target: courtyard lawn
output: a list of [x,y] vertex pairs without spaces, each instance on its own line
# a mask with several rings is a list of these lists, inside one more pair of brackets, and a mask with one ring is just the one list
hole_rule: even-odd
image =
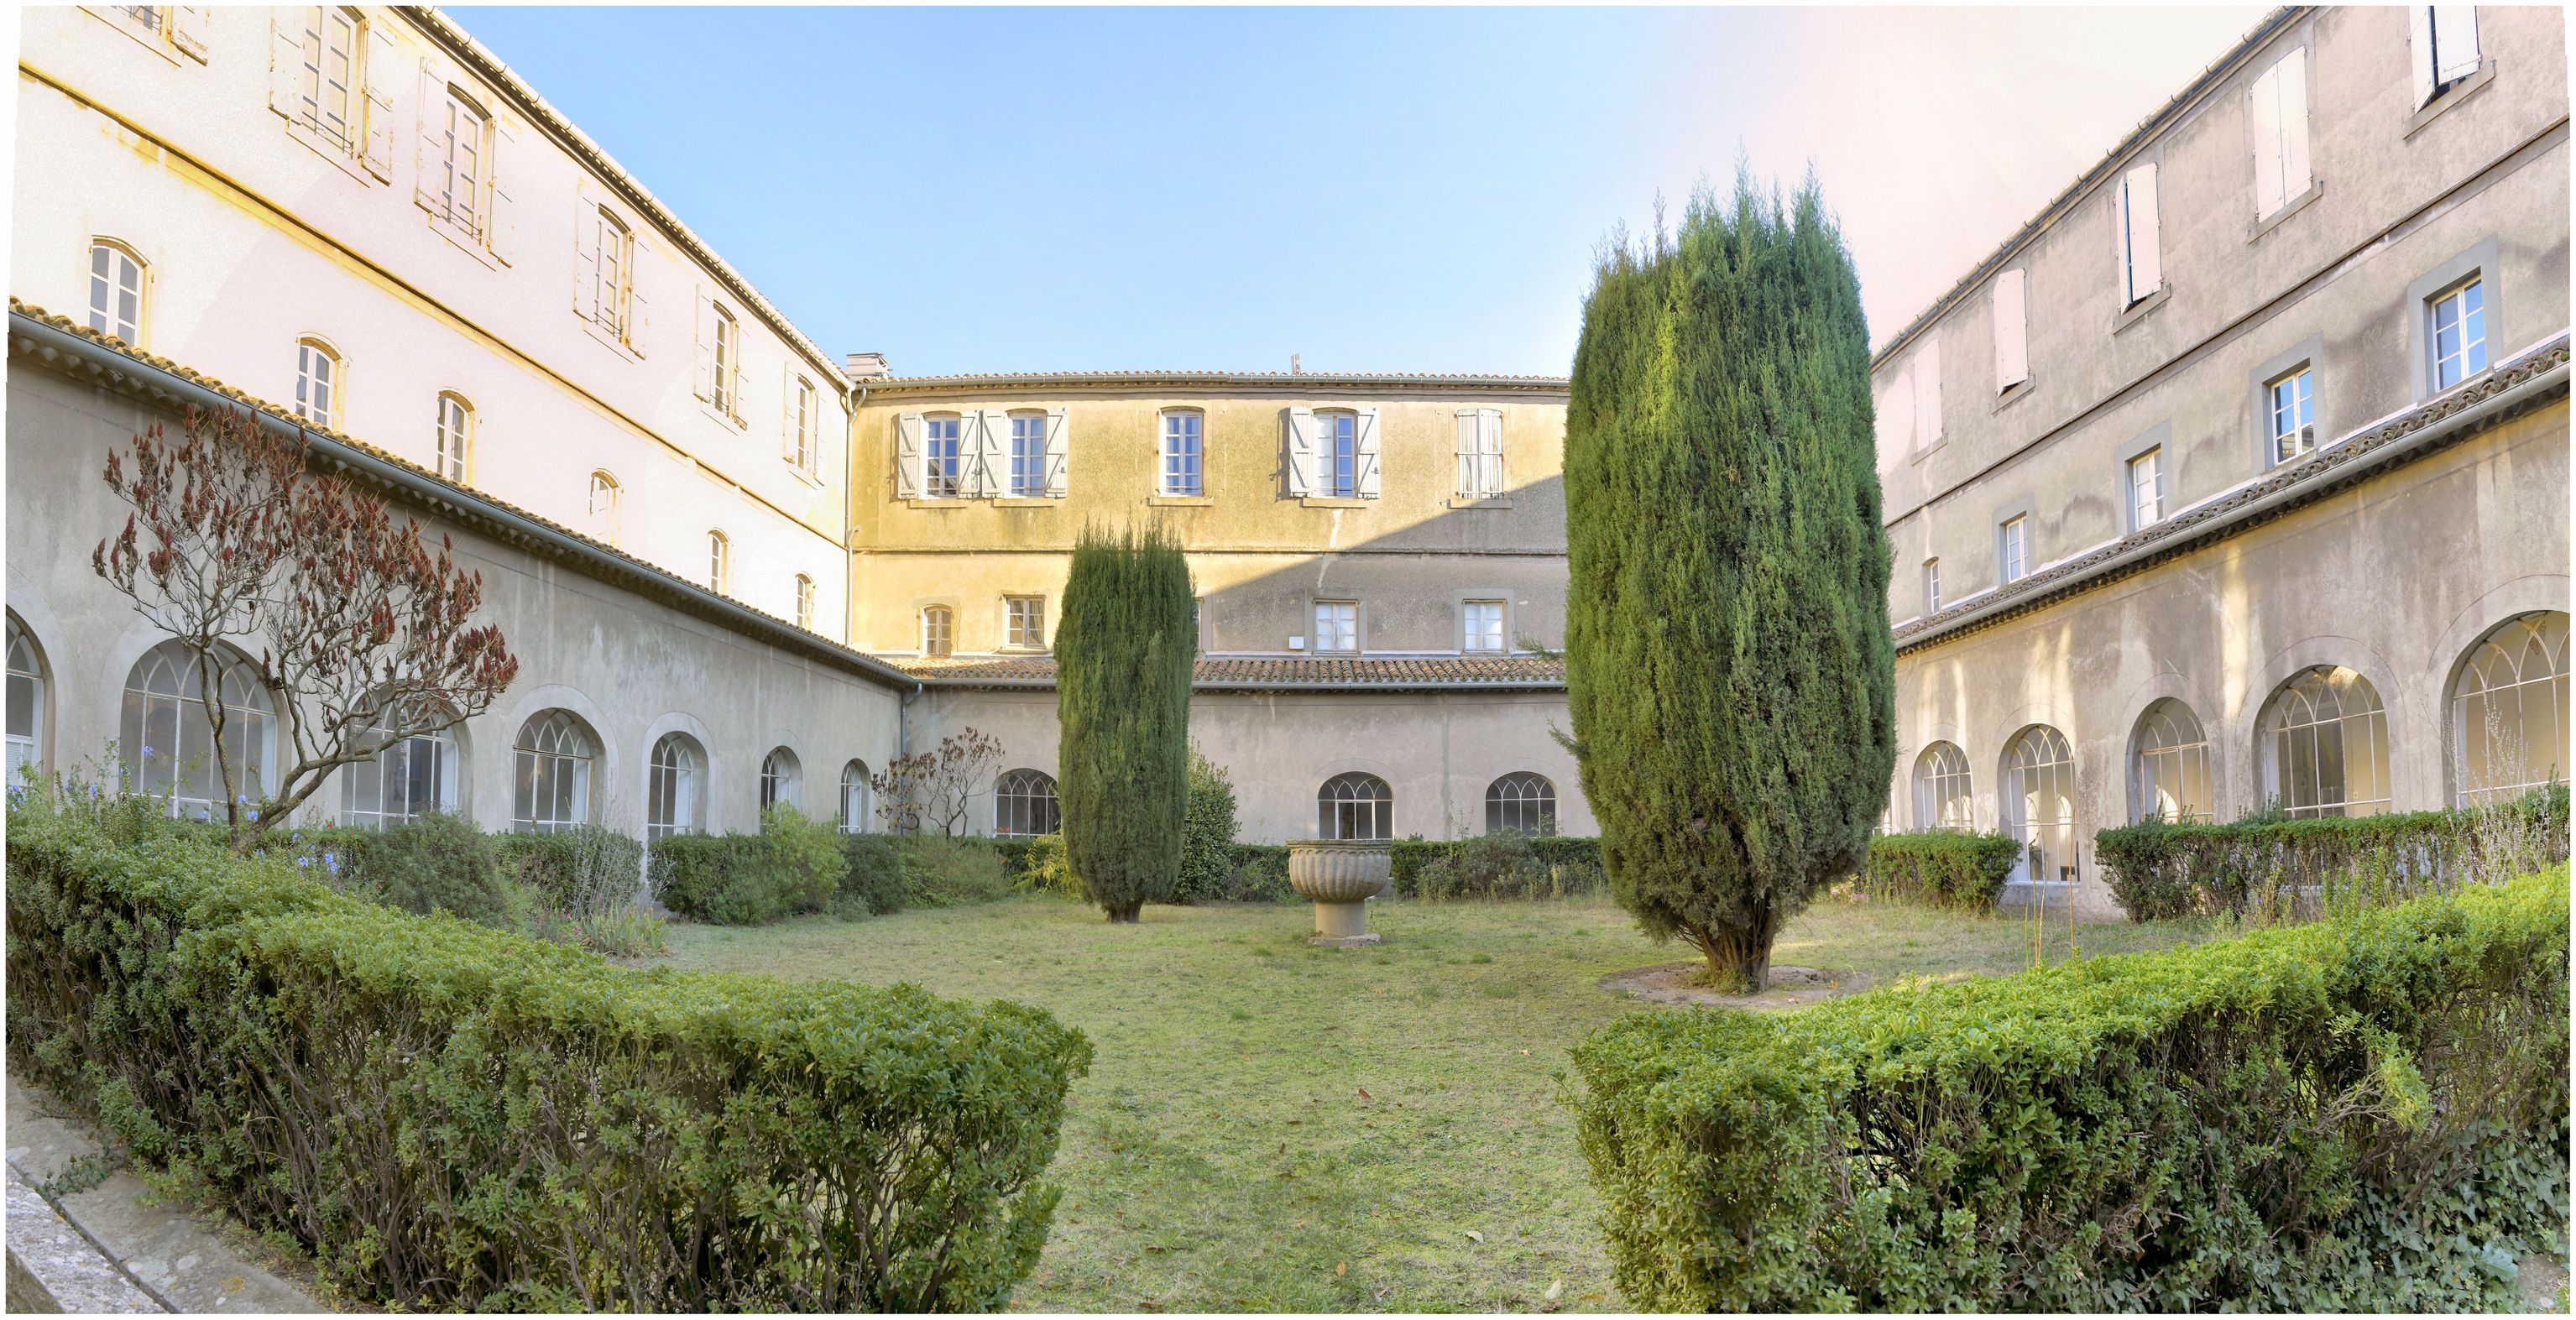
[[[1037,1310],[1520,1310],[1549,1306],[1622,1310],[1595,1227],[1597,1207],[1558,1088],[1568,1046],[1625,1011],[1661,1011],[1599,988],[1603,975],[1687,959],[1686,946],[1651,944],[1609,900],[1499,904],[1372,903],[1371,923],[1389,942],[1372,950],[1312,950],[1306,906],[1146,907],[1142,926],[1111,927],[1086,905],[1035,898],[847,923],[823,916],[760,929],[673,925],[670,964],[786,977],[915,982],[944,996],[1015,999],[1045,1007],[1092,1038],[1098,1059],[1076,1089],[1051,1177],[1066,1189],[1044,1257],[1013,1306]],[[1796,920],[1778,943],[1774,962],[1862,973],[1875,986],[1907,977],[2007,974],[2030,966],[2033,928],[2028,921],[1826,901]],[[2077,927],[2085,954],[2168,947],[2215,932],[2199,922]],[[2063,918],[2045,932],[2050,961],[2068,956]]]

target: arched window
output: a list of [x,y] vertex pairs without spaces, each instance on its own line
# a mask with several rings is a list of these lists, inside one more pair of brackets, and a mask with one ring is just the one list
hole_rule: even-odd
[[726,590],[729,578],[730,556],[730,541],[721,530],[711,530],[708,534],[709,574],[707,585],[711,591],[722,593]]
[[1327,780],[1318,791],[1318,838],[1330,840],[1384,840],[1392,838],[1392,792],[1381,778],[1361,772],[1347,772]]
[[2257,742],[2265,793],[2295,818],[2376,814],[2390,807],[2389,754],[2384,710],[2373,686],[2357,672],[2338,666],[2317,666],[2295,675],[2274,692],[2261,718]]
[[336,352],[321,341],[309,338],[298,342],[297,373],[293,411],[298,417],[325,427],[337,428],[341,404],[342,371],[340,359]]
[[794,619],[799,627],[811,630],[814,625],[815,588],[811,578],[803,574],[797,574],[794,580]]
[[385,743],[386,721],[379,719],[366,740],[381,746],[374,759],[343,767],[343,823],[373,829],[419,819],[431,813],[453,813],[458,808],[457,781],[461,759],[455,727]]
[[1532,772],[1517,772],[1502,776],[1491,783],[1485,796],[1485,829],[1488,834],[1510,831],[1537,836],[1556,835],[1556,795],[1551,780]]
[[564,709],[549,709],[531,718],[521,729],[514,745],[514,826],[522,832],[550,833],[575,828],[590,819],[593,765],[599,754],[599,745],[579,718]]
[[1953,743],[1940,741],[1930,744],[1920,756],[1914,773],[1916,829],[1923,830],[1946,830],[1965,831],[1973,829],[1971,772],[1965,754]]
[[439,476],[460,484],[465,483],[473,422],[473,409],[462,397],[453,393],[441,393],[437,399],[435,470]]
[[2033,725],[2016,737],[2005,755],[2002,809],[2005,832],[2021,840],[2024,849],[2013,879],[2046,883],[2071,882],[2077,879],[2075,841],[2075,774],[2070,745],[2059,731],[2044,725]]
[[871,786],[870,772],[864,761],[853,759],[846,764],[840,778],[840,829],[846,833],[866,832],[870,811],[869,795]]
[[1031,837],[1056,833],[1061,828],[1055,780],[1042,772],[1031,769],[1016,769],[1005,773],[995,782],[996,834],[1005,837]]
[[6,772],[9,783],[18,783],[21,766],[32,765],[41,770],[44,765],[43,745],[48,689],[46,667],[36,645],[14,613],[6,615]]
[[[173,813],[185,817],[218,815],[224,798],[224,778],[215,753],[213,729],[202,700],[202,677],[196,656],[175,640],[157,646],[138,662],[127,680],[119,732],[132,788],[150,794],[170,793]],[[222,658],[218,680],[225,716],[224,751],[235,777],[234,793],[258,802],[270,788],[275,717],[271,696],[248,660],[229,653]]]
[[763,760],[760,773],[759,796],[761,809],[765,812],[773,806],[782,803],[801,809],[801,766],[794,753],[784,746],[772,750]]
[[703,756],[695,740],[683,733],[667,733],[655,744],[648,769],[648,798],[647,839],[697,832],[701,827],[700,800]]
[[2168,698],[2153,702],[2141,716],[2132,738],[2131,819],[2136,822],[2155,815],[2168,822],[2209,822],[2212,818],[2212,795],[2208,764],[2208,745],[2203,728],[2190,708],[2179,700]]
[[2570,765],[2569,726],[2570,705],[2569,614],[2547,611],[2519,616],[2500,625],[2472,647],[2453,686],[2452,703],[2454,798],[2463,806],[2511,799],[2537,787],[2568,780]]
[[91,248],[88,325],[94,332],[113,336],[136,348],[144,347],[146,266],[127,246],[110,239],[97,239]]
[[590,534],[603,543],[613,545],[618,544],[621,488],[615,478],[604,470],[595,472],[590,476],[587,511]]
[[924,610],[922,616],[922,654],[927,657],[944,658],[953,654],[953,611],[947,606],[931,606]]

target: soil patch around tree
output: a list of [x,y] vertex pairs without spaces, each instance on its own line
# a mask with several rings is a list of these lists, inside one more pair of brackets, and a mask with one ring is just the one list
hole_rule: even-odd
[[1867,987],[1867,977],[1857,972],[1778,964],[1771,966],[1766,991],[1757,995],[1726,994],[1698,982],[1707,964],[1695,961],[1660,965],[1607,975],[1598,982],[1602,989],[1648,1002],[1672,1005],[1707,1005],[1762,1010],[1796,1009],[1855,993]]

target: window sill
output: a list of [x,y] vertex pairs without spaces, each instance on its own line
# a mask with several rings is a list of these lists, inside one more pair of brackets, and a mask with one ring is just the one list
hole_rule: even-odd
[[1036,509],[1062,506],[1066,502],[1063,496],[997,496],[989,500],[993,507],[1004,509]]
[[2492,82],[2495,75],[2497,60],[2491,56],[2483,59],[2478,70],[2456,81],[2410,117],[2401,139],[2410,139],[2434,120]]
[[1377,502],[1372,499],[1362,498],[1305,496],[1298,499],[1303,507],[1321,509],[1358,509],[1370,507]]
[[1214,506],[1215,501],[1213,497],[1202,495],[1158,495],[1147,496],[1146,504],[1150,507],[1202,508]]
[[2315,202],[2322,192],[2322,180],[2311,180],[2307,188],[2267,216],[2257,220],[2248,236],[2248,244],[2257,241]]
[[424,208],[430,228],[444,237],[452,244],[489,268],[498,269],[502,264],[486,245],[478,233]]
[[2119,313],[2112,327],[2112,333],[2117,334],[2136,324],[2168,302],[2171,294],[2170,283],[2161,286],[2156,290]]
[[1946,440],[1936,442],[1929,446],[1915,449],[1909,457],[1909,463],[1919,464],[1946,446]]
[[348,148],[329,139],[308,123],[291,117],[285,120],[287,135],[360,183],[371,186],[380,182]]
[[113,7],[82,6],[91,15],[175,65],[179,63],[179,54],[173,41],[157,29],[149,33],[142,30],[140,24]]
[[723,410],[706,398],[701,397],[696,400],[703,415],[726,425],[737,432],[747,431],[747,425],[742,419]]
[[1507,495],[1486,497],[1453,496],[1446,501],[1446,507],[1455,510],[1483,509],[1488,510],[1510,510],[1513,506],[1512,498]]
[[973,502],[961,497],[908,497],[897,501],[914,509],[935,510],[958,509],[968,506]]
[[626,338],[601,325],[593,318],[576,313],[577,321],[591,338],[631,361],[641,361],[644,355]]
[[2004,410],[2032,393],[2033,389],[2030,379],[2025,378],[1999,392],[1995,397],[1990,408],[1990,415],[2000,414]]

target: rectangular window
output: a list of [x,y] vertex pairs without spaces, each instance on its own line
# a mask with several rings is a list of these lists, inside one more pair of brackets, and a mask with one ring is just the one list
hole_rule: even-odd
[[739,413],[739,388],[741,344],[738,323],[731,314],[719,307],[714,309],[715,329],[712,386],[712,400],[718,410],[730,417]]
[[2135,305],[2162,289],[2160,238],[2156,165],[2146,164],[2129,170],[2122,177],[2118,200],[2124,292],[2123,308]]
[[625,226],[603,209],[595,215],[596,258],[593,264],[591,311],[594,323],[622,342],[627,338],[628,281],[631,235]]
[[1493,499],[1504,495],[1507,489],[1501,430],[1501,414],[1499,409],[1474,409],[1457,414],[1458,496],[1467,499]]
[[1161,493],[1167,496],[1200,496],[1204,493],[1202,416],[1194,412],[1171,412],[1163,415],[1162,438]]
[[2305,80],[2305,50],[2292,50],[2257,79],[2250,93],[2257,209],[2257,219],[2267,217],[2307,191],[2311,182],[2308,149],[2308,116]]
[[1006,597],[1006,644],[1012,648],[1029,649],[1045,649],[1044,597]]
[[1992,295],[1998,394],[2029,378],[2026,312],[2026,271],[2015,269],[1998,274]]
[[466,477],[466,459],[470,440],[471,412],[462,400],[452,395],[442,394],[437,401],[436,426],[436,468],[441,477],[462,484]]
[[1350,413],[1320,413],[1314,417],[1318,430],[1318,453],[1323,460],[1325,493],[1332,498],[1357,498],[1359,489],[1358,475],[1357,416]]
[[1914,391],[1915,417],[1915,444],[1918,451],[1928,450],[1942,441],[1943,433],[1941,366],[1938,341],[1926,343],[1914,357],[1910,373]]
[[953,612],[945,607],[932,607],[925,610],[923,616],[923,654],[930,657],[941,658],[950,656],[953,650],[952,633]]
[[2410,6],[2413,77],[2416,107],[2420,109],[2479,70],[2482,60],[2474,5],[2446,5]]
[[327,427],[335,425],[337,394],[337,358],[328,350],[309,341],[298,345],[298,370],[294,410],[299,417]]
[[1500,653],[1506,650],[1505,627],[1505,602],[1498,600],[1465,602],[1464,649],[1469,652]]
[[2431,345],[2435,389],[2446,389],[2488,369],[2487,339],[2482,281],[2474,280],[2433,300]]
[[336,6],[319,6],[307,10],[301,40],[302,57],[296,103],[297,114],[301,122],[346,152],[356,145],[354,90],[358,85],[357,56],[359,31],[356,19]]
[[1036,498],[1045,495],[1046,442],[1047,416],[1038,415],[1013,415],[1009,418],[1010,432],[1009,465],[1007,493],[1014,498]]
[[429,112],[440,117],[440,127],[430,135],[439,157],[429,164],[434,176],[430,190],[433,215],[479,238],[482,234],[481,192],[485,182],[485,136],[489,120],[451,88],[441,104]]
[[1312,650],[1317,653],[1356,653],[1359,649],[1356,602],[1317,601],[1314,606],[1315,628]]
[[1926,559],[1923,564],[1923,614],[1928,615],[1938,612],[1941,607],[1941,589],[1938,557]]
[[2003,524],[2001,530],[2001,581],[2007,585],[2026,576],[2028,559],[2026,517],[2017,516]]
[[818,397],[816,389],[810,380],[798,376],[794,386],[795,397],[790,421],[791,431],[791,462],[801,471],[812,474],[817,467],[818,453],[816,434],[818,422]]
[[142,264],[124,248],[103,242],[92,246],[88,325],[93,331],[114,336],[136,347],[142,347],[143,291],[144,274]]
[[929,498],[958,498],[961,493],[960,468],[960,418],[952,417],[925,417],[923,424],[924,495]]
[[2131,459],[2128,464],[2132,531],[2148,526],[2162,519],[2165,503],[2165,475],[2159,446]]
[[2286,462],[2314,449],[2313,411],[2314,407],[2312,370],[2304,367],[2269,384],[2271,454],[2274,463]]

